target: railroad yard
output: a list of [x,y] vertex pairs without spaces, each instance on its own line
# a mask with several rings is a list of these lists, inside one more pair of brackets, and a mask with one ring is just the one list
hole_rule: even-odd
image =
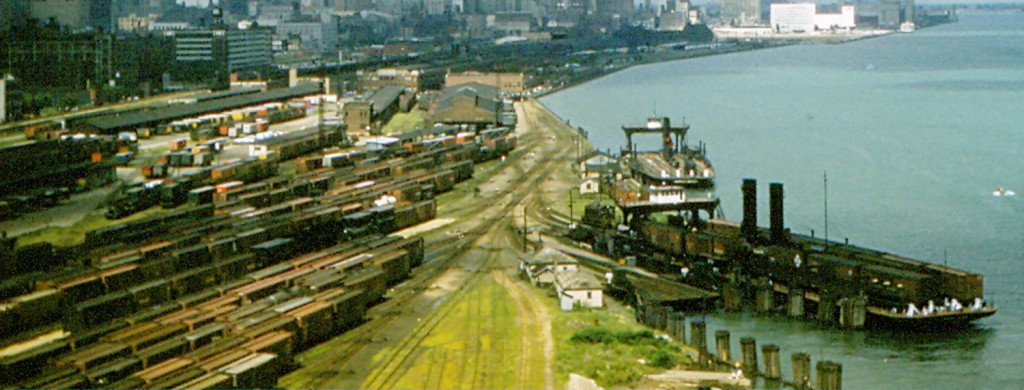
[[[476,144],[446,143],[450,136],[415,142],[399,158],[371,160],[341,169],[319,168],[322,153],[281,163],[280,167],[297,166],[296,173],[283,178],[258,179],[244,186],[193,190],[189,204],[154,215],[143,213],[126,222],[84,232],[85,241],[65,243],[68,248],[32,244],[40,263],[63,262],[62,272],[41,268],[6,281],[2,324],[6,338],[0,352],[2,382],[22,387],[203,388],[211,387],[366,388],[423,387],[460,388],[551,388],[564,386],[572,366],[556,362],[556,340],[551,326],[566,322],[555,301],[517,277],[519,264],[542,245],[545,235],[564,227],[568,210],[564,195],[571,187],[575,131],[533,100],[516,103],[519,125],[507,134],[491,132]],[[19,260],[27,257],[24,247],[13,253],[15,238],[5,238],[5,248]],[[618,305],[616,320],[635,328],[630,312]],[[437,145],[421,151],[417,145]]]

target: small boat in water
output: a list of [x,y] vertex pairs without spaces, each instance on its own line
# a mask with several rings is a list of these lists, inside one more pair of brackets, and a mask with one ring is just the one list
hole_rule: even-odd
[[993,193],[993,195],[999,197],[1003,197],[1014,196],[1015,192],[1009,189],[1004,188],[1002,187],[998,187]]

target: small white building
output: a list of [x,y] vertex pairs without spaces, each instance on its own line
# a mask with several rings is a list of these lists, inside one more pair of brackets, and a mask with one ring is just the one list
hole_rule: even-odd
[[600,284],[590,273],[575,271],[564,272],[556,273],[555,282],[555,286],[561,309],[568,312],[578,305],[579,306],[589,308],[598,308],[603,307],[603,292]]
[[588,178],[580,184],[579,190],[580,194],[587,194],[598,193],[600,189],[600,184],[598,180],[594,178]]
[[520,271],[534,286],[550,286],[554,284],[557,274],[564,272],[577,272],[579,269],[578,261],[559,251],[549,248],[544,248],[531,259],[522,260],[520,264]]

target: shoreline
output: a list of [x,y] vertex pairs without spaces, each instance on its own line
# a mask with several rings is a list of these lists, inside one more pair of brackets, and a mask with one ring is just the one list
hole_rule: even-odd
[[[605,71],[600,71],[582,76],[558,87],[550,88],[531,95],[531,97],[538,100],[548,95],[562,91],[639,66],[686,60],[713,56],[730,54],[808,44],[813,45],[838,45],[902,34],[898,31],[890,31],[852,36],[832,35],[801,35],[791,38],[783,36],[765,37],[730,37],[723,40],[732,42],[716,42],[712,44],[723,44],[732,43],[736,45],[723,50],[709,49],[703,49],[699,52],[695,51],[690,55],[670,55],[666,58],[656,54],[664,54],[659,52],[651,53],[641,53],[645,56],[636,62]],[[956,20],[917,27],[917,31],[939,26],[956,23]],[[755,38],[757,42],[735,42],[742,39],[750,40]],[[552,114],[564,120],[566,120],[559,115],[552,110]],[[600,56],[610,60],[614,56]],[[544,84],[550,80],[542,80]]]

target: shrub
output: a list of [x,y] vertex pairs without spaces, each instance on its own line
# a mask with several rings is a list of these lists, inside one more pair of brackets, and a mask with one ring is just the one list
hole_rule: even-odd
[[663,350],[658,349],[651,353],[649,357],[649,361],[652,366],[665,369],[669,369],[675,367],[677,363],[673,355]]
[[577,342],[594,344],[601,343],[610,343],[615,341],[615,337],[612,332],[607,329],[600,327],[595,327],[591,328],[587,328],[576,332],[571,336],[570,341]]

